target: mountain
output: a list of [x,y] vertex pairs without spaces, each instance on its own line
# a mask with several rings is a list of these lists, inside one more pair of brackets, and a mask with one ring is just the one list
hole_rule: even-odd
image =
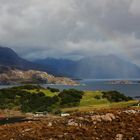
[[[68,78],[62,77],[57,77],[47,73],[49,70],[46,66],[39,64],[34,63],[26,60],[18,56],[12,49],[4,47],[0,47],[0,84],[12,84],[29,83],[42,83],[47,84],[45,83],[54,84],[72,85],[78,84],[76,82]],[[51,70],[50,73],[52,73]]]
[[32,63],[25,60],[19,57],[12,49],[4,47],[0,47],[0,65],[9,66],[17,67],[23,69],[25,69],[29,67],[32,67],[33,64]]
[[17,53],[12,50],[12,49],[4,47],[0,47],[0,63],[1,67],[0,68],[0,72],[9,70],[8,67],[13,68],[15,68],[21,70],[33,70],[44,71],[50,74],[52,74],[56,76],[65,76],[75,78],[140,78],[140,68],[134,64],[128,61],[126,61],[120,58],[113,55],[103,56],[96,56],[92,57],[84,58],[80,60],[76,61],[65,59],[60,59],[48,58],[40,60],[37,60],[33,62],[28,61],[24,59],[17,55]]
[[33,62],[28,61],[24,59],[19,56],[18,55],[17,53],[10,48],[4,47],[0,47],[0,65],[2,66],[6,66],[15,68],[23,70],[30,70],[30,69],[34,70],[38,70],[45,71],[49,73],[51,73],[47,67],[43,65],[37,64]]
[[131,63],[113,55],[110,55],[106,56],[96,56],[88,58],[83,59],[78,62],[78,72],[77,74],[80,78],[82,75],[85,79],[85,77],[91,78],[95,77],[96,78],[136,78],[140,77],[140,68],[134,64]]
[[36,63],[44,65],[48,67],[54,73],[58,75],[69,76],[69,77],[78,78],[101,78],[99,79],[106,78],[140,78],[140,68],[134,64],[132,63],[119,58],[113,55],[109,55],[107,56],[97,56],[85,58],[81,59],[82,60],[75,61],[64,59],[57,59],[49,58],[35,61]]
[[33,61],[38,64],[44,65],[54,74],[60,76],[64,76],[64,75],[68,77],[74,77],[75,73],[76,70],[77,72],[78,67],[77,62],[71,60],[65,59],[59,59],[51,58],[47,58],[45,59]]

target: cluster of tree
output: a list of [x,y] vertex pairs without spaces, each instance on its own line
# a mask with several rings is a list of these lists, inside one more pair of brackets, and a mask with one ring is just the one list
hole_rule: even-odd
[[[52,97],[47,96],[42,92],[40,92],[40,90],[36,93],[33,93],[28,90],[33,89],[39,89],[41,88],[40,87],[32,85],[24,85],[26,86],[13,87],[15,88],[0,89],[0,109],[11,109],[17,107],[22,111],[25,112],[33,112],[44,111],[51,112],[55,110],[55,111],[61,107],[77,106],[80,102],[80,98],[81,100],[84,93],[85,92],[81,91],[72,89],[68,90],[64,90],[57,95],[56,95]],[[56,92],[59,90],[53,89],[53,91],[51,89],[52,92]]]
[[1,89],[0,92],[0,108],[3,109],[11,109],[15,107],[19,107],[23,112],[28,112],[45,111],[51,111],[56,107],[59,100],[58,96],[49,97],[44,94],[43,92],[33,93],[27,92],[29,91],[13,89],[12,88],[10,89]]
[[60,105],[64,107],[66,107],[69,106],[67,107],[72,106],[78,106],[80,102],[80,100],[81,100],[84,93],[85,92],[73,89],[68,89],[70,90],[64,90],[61,92],[60,93],[58,96],[62,99],[61,100]]
[[101,97],[106,98],[111,102],[117,102],[126,101],[133,100],[133,98],[128,96],[126,96],[123,94],[117,91],[109,91],[105,92],[102,92],[103,94],[104,95]]
[[26,84],[28,85],[24,85],[13,87],[10,89],[21,90],[32,90],[36,89],[37,90],[42,89],[44,88],[39,85],[34,85]]
[[59,89],[55,88],[48,87],[46,88],[52,92],[60,92]]
[[44,94],[45,93],[39,92],[37,95],[36,93],[25,95],[27,96],[22,96],[20,100],[21,108],[22,111],[27,112],[32,112],[43,111],[52,112],[53,110],[53,109],[57,108],[59,100],[58,96],[49,97]]

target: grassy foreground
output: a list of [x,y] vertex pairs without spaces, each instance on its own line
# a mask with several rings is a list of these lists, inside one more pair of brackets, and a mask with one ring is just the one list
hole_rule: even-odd
[[0,109],[7,109],[11,110],[17,108],[23,112],[27,113],[30,112],[46,111],[52,113],[68,112],[71,111],[71,112],[76,111],[89,111],[93,109],[114,108],[122,108],[137,105],[138,101],[134,100],[130,97],[128,97],[116,91],[109,91],[105,92],[101,91],[81,91],[73,89],[59,91],[59,89],[51,88],[50,87],[46,88],[34,85],[23,85],[25,86],[21,86],[5,89],[1,89],[0,92]]

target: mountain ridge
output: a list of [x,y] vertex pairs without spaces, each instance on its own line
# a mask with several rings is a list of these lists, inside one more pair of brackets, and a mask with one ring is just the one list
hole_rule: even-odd
[[[20,57],[17,53],[10,48],[4,47],[0,47],[0,65],[3,66],[3,69],[5,69],[4,66],[10,67],[11,68],[15,68],[21,70],[32,70],[43,71],[56,76],[61,77],[59,76],[74,78],[92,78],[96,79],[111,78],[111,79],[116,78],[140,78],[140,68],[134,64],[130,62],[113,55],[103,56],[97,56],[89,57],[78,60],[61,59],[49,58],[44,59],[36,60],[32,62],[24,59]],[[1,66],[0,71],[1,73],[2,69],[2,67]]]
[[[140,68],[136,65],[128,61],[122,59],[116,56],[112,55],[107,55],[109,56],[97,56],[84,58],[80,60],[75,61],[66,59],[53,59],[53,58],[38,60],[35,61],[36,63],[45,65],[50,67],[50,70],[51,68],[53,72],[57,72],[58,75],[62,73],[63,73],[64,76],[68,76],[76,78],[92,78],[96,79],[109,78],[139,78],[140,76]],[[63,68],[61,72],[59,74],[60,68]],[[67,61],[69,63],[66,63]],[[56,64],[55,66],[53,65]],[[64,61],[65,63],[63,63]],[[59,63],[59,67],[58,65]],[[54,63],[51,63],[52,62]]]

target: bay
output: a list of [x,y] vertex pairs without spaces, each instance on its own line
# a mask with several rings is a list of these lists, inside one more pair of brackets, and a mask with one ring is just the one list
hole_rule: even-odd
[[[111,84],[108,82],[112,80],[109,79],[84,79],[77,81],[81,84],[80,85],[74,86],[65,85],[61,85],[45,84],[41,86],[46,87],[58,88],[59,90],[68,89],[75,89],[87,91],[85,90],[90,90],[97,91],[95,90],[106,91],[118,91],[126,95],[126,96],[137,97],[135,96],[140,96],[140,84],[136,83],[130,84]],[[0,85],[0,89],[2,88],[6,88],[14,86],[18,86],[16,85]],[[115,80],[114,78],[113,80]],[[136,78],[135,80],[137,80]],[[138,81],[140,81],[139,79]]]
[[80,85],[76,86],[59,85],[44,85],[44,87],[48,87],[47,86],[60,89],[61,90],[66,89],[70,89],[72,88],[82,90],[92,90],[96,91],[94,90],[107,91],[118,91],[126,95],[127,96],[135,97],[136,96],[140,96],[140,84],[136,83],[130,84],[111,84],[108,82],[113,80],[107,79],[84,79],[77,82],[80,82]]

